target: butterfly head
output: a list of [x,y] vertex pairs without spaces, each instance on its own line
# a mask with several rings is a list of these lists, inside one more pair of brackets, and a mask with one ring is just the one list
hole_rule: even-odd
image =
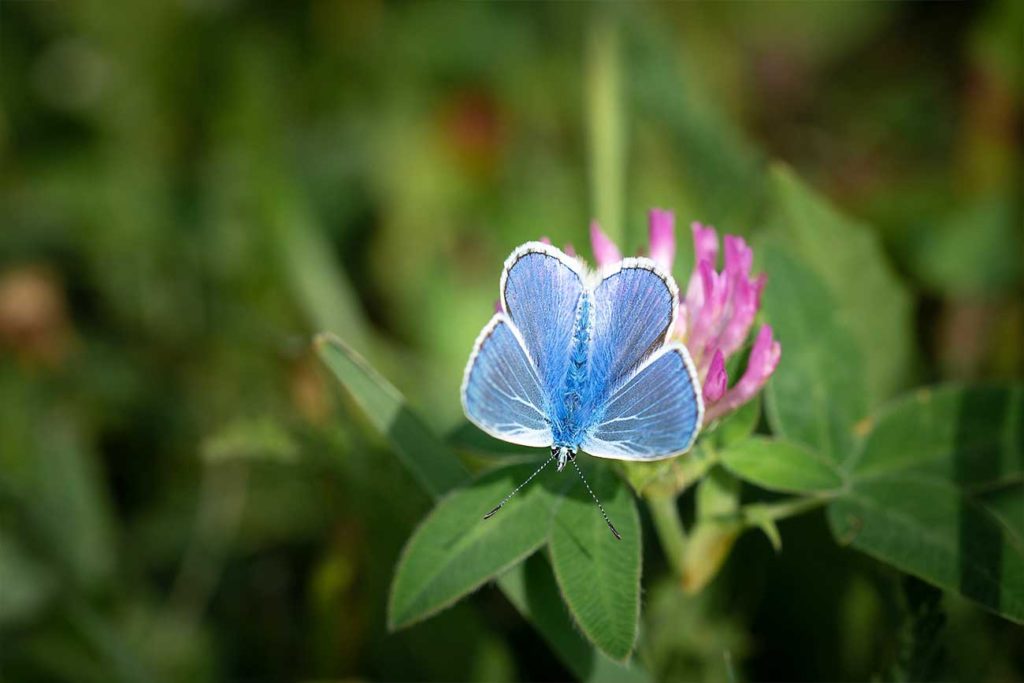
[[567,463],[575,459],[576,455],[576,451],[575,450],[565,446],[552,446],[551,448],[552,456],[556,458],[557,466],[557,470],[560,471],[564,468]]

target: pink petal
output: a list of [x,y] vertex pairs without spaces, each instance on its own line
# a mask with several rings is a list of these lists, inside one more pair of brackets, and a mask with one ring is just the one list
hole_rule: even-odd
[[708,260],[713,268],[717,262],[718,248],[718,241],[717,234],[713,226],[704,227],[701,223],[696,222],[691,223],[691,230],[693,235],[695,255],[695,264],[699,264],[702,260]]
[[615,263],[622,260],[622,256],[617,246],[601,230],[597,221],[592,221],[590,227],[591,242],[595,260],[599,268]]
[[688,339],[688,346],[693,351],[699,372],[705,370],[710,359],[705,352],[709,343],[720,325],[726,302],[726,284],[724,275],[717,273],[709,261],[703,260],[698,265],[697,274],[700,280],[700,300],[696,308],[692,308],[689,296],[686,302],[687,307],[691,310],[692,326]]
[[563,252],[567,255],[576,258],[577,254],[572,244],[570,243],[566,243],[563,248]]
[[546,236],[541,236],[539,240],[541,242],[545,244],[549,245],[553,244],[550,238]]
[[753,346],[744,379],[757,383],[759,389],[773,373],[777,366],[781,356],[781,345],[773,339],[773,331],[771,325],[763,325],[757,336]]
[[771,326],[765,324],[758,333],[748,361],[747,369],[740,380],[720,401],[709,408],[705,418],[706,423],[734,410],[754,397],[763,387],[775,370],[781,357],[781,345],[774,340]]
[[672,212],[658,209],[651,209],[649,213],[649,247],[650,258],[656,262],[665,272],[671,274],[676,250],[674,231],[674,216]]
[[724,238],[725,264],[725,272],[732,278],[741,276],[748,277],[752,266],[753,252],[742,237],[727,234]]
[[707,261],[713,269],[717,260],[718,244],[717,233],[713,227],[704,227],[699,222],[695,222],[690,225],[693,236],[695,255],[695,267],[691,275],[688,285],[685,299],[692,315],[696,315],[697,311],[703,306],[705,295],[700,274],[700,265],[703,261]]
[[731,281],[729,306],[730,312],[728,320],[718,337],[717,342],[727,356],[731,355],[739,349],[747,337],[756,315],[760,307],[761,294],[765,284],[765,277],[762,275],[752,281],[747,279],[744,275],[739,275]]
[[716,349],[703,385],[703,395],[706,403],[710,404],[715,402],[722,398],[725,393],[727,388],[728,378],[725,366],[723,353],[720,349]]
[[494,306],[494,312],[497,313],[503,313],[504,311],[501,302],[500,298],[496,300]]

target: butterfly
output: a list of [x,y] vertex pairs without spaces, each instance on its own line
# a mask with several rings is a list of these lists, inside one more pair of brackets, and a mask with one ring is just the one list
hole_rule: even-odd
[[[568,462],[584,477],[575,460],[577,453],[626,461],[654,461],[684,453],[692,447],[702,422],[704,409],[698,377],[685,345],[669,341],[678,311],[678,289],[672,277],[647,258],[628,258],[598,273],[589,272],[582,263],[549,244],[529,242],[515,249],[505,262],[500,281],[500,311],[491,318],[477,338],[464,373],[460,396],[466,417],[487,434],[504,441],[531,447],[550,447],[551,457],[484,518],[492,516],[519,490],[554,459],[560,472]],[[614,535],[620,537],[594,493],[590,492]]]

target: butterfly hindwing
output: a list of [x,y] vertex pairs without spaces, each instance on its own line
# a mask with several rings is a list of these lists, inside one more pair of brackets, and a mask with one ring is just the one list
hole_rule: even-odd
[[569,360],[570,346],[579,303],[585,290],[583,273],[579,264],[556,248],[539,242],[529,242],[514,251],[505,264],[500,287],[502,308],[520,333],[525,347],[536,368],[537,374],[549,397],[553,396],[563,381]]
[[633,376],[615,390],[597,413],[597,420],[582,443],[583,450],[593,456],[626,460],[656,460],[685,452],[692,446],[703,417],[703,405],[699,383],[689,354],[683,345],[676,343],[661,348],[644,363]]
[[536,447],[549,446],[553,440],[547,416],[548,400],[541,383],[538,373],[525,348],[521,336],[513,324],[503,313],[494,316],[480,334],[466,368],[461,392],[464,411],[468,418],[485,432],[498,439],[522,445]]
[[653,261],[642,258],[627,258],[617,268],[606,274],[593,291],[594,307],[589,376],[595,385],[596,396],[607,398],[649,357],[663,346],[674,323],[678,302],[678,290],[673,280],[658,270]]

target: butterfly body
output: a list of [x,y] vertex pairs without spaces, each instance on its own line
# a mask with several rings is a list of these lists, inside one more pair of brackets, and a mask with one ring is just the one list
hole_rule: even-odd
[[627,460],[655,460],[687,451],[696,437],[704,411],[699,386],[690,356],[683,345],[668,342],[678,306],[678,292],[674,281],[647,259],[627,259],[600,275],[586,272],[581,263],[548,245],[530,242],[516,249],[505,263],[500,285],[502,311],[494,316],[479,336],[463,377],[462,400],[467,417],[484,431],[500,439],[524,445],[550,447],[560,470],[581,451],[600,457]]

